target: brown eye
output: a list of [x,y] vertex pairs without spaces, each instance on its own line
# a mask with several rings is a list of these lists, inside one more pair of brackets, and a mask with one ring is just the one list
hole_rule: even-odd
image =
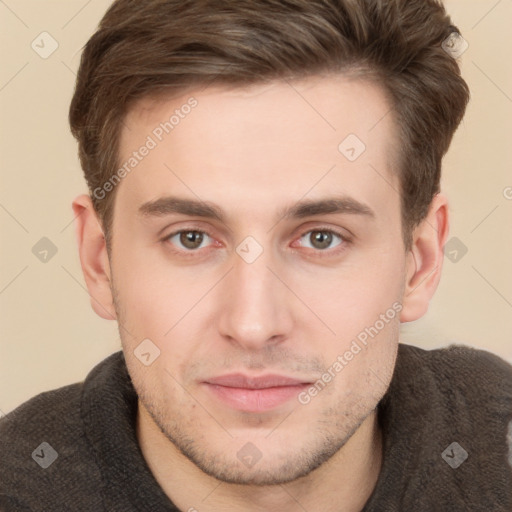
[[185,248],[192,249],[196,249],[201,246],[201,244],[204,238],[203,234],[199,232],[195,231],[187,231],[180,234],[180,241]]
[[329,247],[332,242],[333,237],[331,233],[324,232],[320,231],[316,231],[311,233],[310,238],[312,245],[316,248],[321,249],[325,249]]
[[206,241],[210,238],[208,234],[204,232],[200,231],[192,230],[181,230],[183,231],[176,232],[168,236],[166,240],[172,244],[178,247],[178,249],[192,251],[199,249],[203,244]]
[[[343,240],[344,240],[342,236],[336,233],[329,230],[316,230],[305,233],[301,238],[301,245],[314,249],[321,250],[325,250],[340,245]],[[334,241],[335,243],[337,238],[339,241],[333,245],[332,245]]]

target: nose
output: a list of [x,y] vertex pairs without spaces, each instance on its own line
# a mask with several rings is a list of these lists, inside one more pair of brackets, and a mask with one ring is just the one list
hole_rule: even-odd
[[280,274],[279,268],[270,256],[269,252],[265,251],[256,261],[249,263],[237,254],[233,255],[234,267],[225,279],[219,292],[220,299],[219,303],[218,328],[221,336],[245,349],[254,351],[262,349],[269,345],[281,343],[290,337],[293,326],[294,313],[293,308],[298,306],[291,300],[291,295],[282,281],[286,281],[285,275],[275,276]]

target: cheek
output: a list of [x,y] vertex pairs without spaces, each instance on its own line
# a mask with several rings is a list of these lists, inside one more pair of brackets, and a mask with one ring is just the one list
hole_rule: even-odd
[[[156,248],[143,250],[126,250],[119,244],[117,253],[125,255],[113,259],[113,276],[116,293],[116,297],[122,312],[123,320],[129,324],[131,330],[135,330],[139,338],[141,336],[162,338],[192,308],[204,292],[200,284],[200,280],[190,279],[189,272],[165,263],[164,259]],[[155,252],[159,257],[155,258]]]
[[373,326],[384,315],[388,314],[386,318],[386,327],[395,319],[395,315],[402,299],[404,272],[399,254],[391,253],[368,259],[348,267],[343,267],[337,272],[332,272],[324,278],[320,275],[313,286],[309,286],[311,302],[327,325],[335,332],[337,338],[346,341],[351,340],[366,328]]
[[[180,383],[189,365],[200,348],[201,338],[195,329],[204,313],[204,304],[198,302],[211,285],[208,280],[194,278],[190,270],[185,271],[167,264],[162,264],[161,258],[150,263],[146,263],[151,257],[151,250],[146,253],[133,251],[114,268],[114,281],[121,335],[126,353],[133,356],[133,368],[141,378],[140,385],[147,390],[149,379],[156,388],[173,389],[176,383],[172,376]],[[159,355],[149,367],[143,367],[134,354],[141,342],[148,339],[158,348],[149,347]]]

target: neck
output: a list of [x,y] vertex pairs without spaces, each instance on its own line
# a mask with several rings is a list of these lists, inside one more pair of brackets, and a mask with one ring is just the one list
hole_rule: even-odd
[[252,486],[224,483],[204,473],[178,451],[160,430],[139,401],[137,420],[137,436],[144,458],[157,482],[172,502],[182,511],[212,512],[221,509],[227,512],[242,510],[249,512],[300,511],[317,512],[360,512],[370,496],[376,484],[382,463],[382,435],[378,424],[376,411],[372,412],[363,422],[345,445],[328,461],[308,475],[288,484],[271,486]]

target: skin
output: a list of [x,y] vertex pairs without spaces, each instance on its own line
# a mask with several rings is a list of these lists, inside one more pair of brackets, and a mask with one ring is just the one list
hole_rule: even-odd
[[[120,161],[125,162],[154,129],[192,96],[199,104],[116,187],[111,255],[107,251],[101,225],[87,195],[74,200],[80,258],[94,310],[102,317],[117,320],[128,369],[139,397],[137,434],[143,455],[161,488],[181,510],[222,511],[360,511],[370,496],[381,468],[382,441],[375,408],[389,386],[396,358],[400,324],[422,317],[439,282],[448,227],[447,198],[436,195],[426,219],[414,230],[411,250],[405,249],[401,231],[399,185],[394,159],[397,128],[385,95],[377,85],[340,76],[323,76],[292,83],[279,82],[242,89],[216,87],[192,91],[180,97],[141,100],[128,112],[121,138]],[[209,377],[239,372],[254,376],[275,373],[314,383],[347,351],[355,338],[398,302],[402,310],[305,405],[294,398],[266,412],[241,412],[220,400],[204,383]],[[224,213],[224,221],[185,214],[141,215],[141,205],[169,196],[214,203]],[[315,201],[335,197],[351,198],[371,210],[372,215],[351,212],[312,214],[302,218],[282,217],[283,210],[305,200]],[[337,145],[352,132],[366,144],[366,150],[352,163],[341,154]],[[147,337],[160,349],[160,356],[149,366],[142,365],[133,350]],[[247,263],[235,250],[248,235],[254,238],[264,251],[253,263]],[[236,455],[249,442],[262,457],[251,468],[244,465]],[[173,234],[179,230],[206,231],[205,237],[190,235],[200,248]],[[340,233],[329,237],[325,229]]]

